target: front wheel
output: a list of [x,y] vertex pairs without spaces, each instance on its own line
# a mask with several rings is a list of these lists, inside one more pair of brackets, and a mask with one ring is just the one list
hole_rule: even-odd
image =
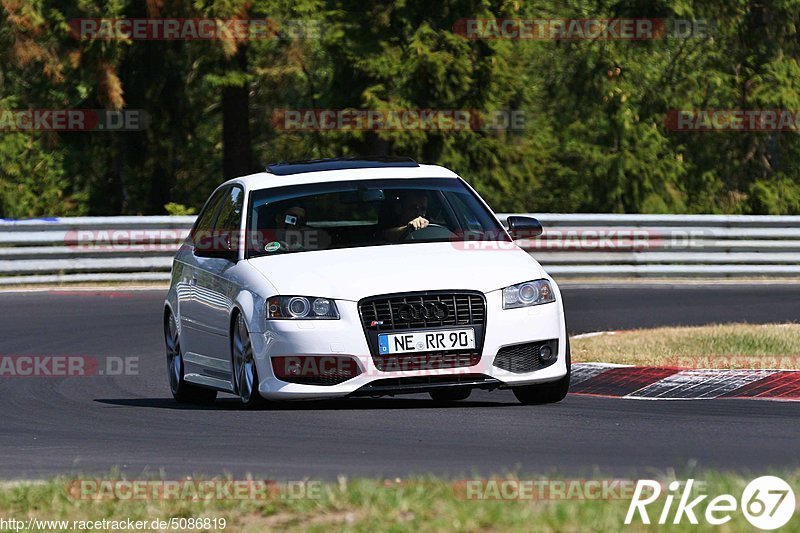
[[184,366],[177,323],[174,315],[170,312],[165,324],[165,338],[168,375],[171,391],[175,400],[180,403],[193,403],[208,404],[213,403],[217,395],[217,391],[196,386],[185,381],[184,376]]
[[536,405],[552,403],[556,403],[564,399],[568,393],[570,384],[571,367],[571,363],[569,339],[567,337],[566,352],[565,350],[567,371],[566,375],[557,381],[550,383],[513,387],[512,390],[517,399],[523,404],[528,405]]
[[236,318],[233,329],[232,342],[233,383],[242,403],[245,408],[252,409],[264,406],[267,402],[258,392],[259,382],[252,346],[243,315],[239,313]]

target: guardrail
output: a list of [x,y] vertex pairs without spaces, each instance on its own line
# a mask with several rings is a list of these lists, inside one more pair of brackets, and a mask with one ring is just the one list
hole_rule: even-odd
[[169,280],[172,257],[187,235],[195,217],[150,216],[146,217],[80,217],[26,220],[16,221],[0,220],[0,285],[8,285],[106,281],[140,282]]
[[[791,277],[800,276],[800,216],[692,215],[546,214],[533,215],[543,223],[545,235],[521,245],[530,251],[553,276],[558,278],[579,277]],[[498,215],[504,223],[507,215]]]
[[[800,277],[800,216],[635,215],[585,214],[530,214],[541,221],[545,229],[543,236],[519,242],[556,278],[623,277]],[[188,233],[195,217],[78,217],[14,221],[0,220],[0,285],[112,281],[167,281],[173,255]],[[471,243],[490,249],[492,243]],[[508,213],[498,216],[504,223]]]

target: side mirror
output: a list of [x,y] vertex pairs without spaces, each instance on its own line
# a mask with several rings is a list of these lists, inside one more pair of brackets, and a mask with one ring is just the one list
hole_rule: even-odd
[[527,239],[542,235],[543,231],[543,228],[541,224],[536,218],[521,216],[507,216],[508,232],[514,240]]
[[206,235],[202,235],[199,233],[192,236],[193,248],[193,252],[196,257],[226,259],[235,263],[238,259],[238,252],[231,233],[213,233]]

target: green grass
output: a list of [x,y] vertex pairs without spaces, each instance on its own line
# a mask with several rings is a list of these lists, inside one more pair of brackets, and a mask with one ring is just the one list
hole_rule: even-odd
[[[145,520],[198,517],[225,518],[228,532],[285,530],[292,531],[516,531],[543,531],[548,532],[684,530],[730,532],[754,530],[739,511],[734,512],[732,521],[721,527],[699,526],[645,526],[635,521],[631,527],[623,524],[630,500],[562,500],[558,501],[510,500],[480,501],[466,498],[464,490],[457,490],[451,481],[429,477],[403,480],[346,480],[318,485],[319,498],[291,499],[276,493],[260,500],[217,500],[195,502],[177,499],[128,501],[124,500],[91,501],[71,496],[67,489],[71,480],[62,478],[43,483],[0,487],[0,518],[24,520],[28,518],[83,520]],[[713,497],[726,492],[739,499],[744,487],[753,476],[707,472],[691,476],[706,483],[705,493]],[[800,493],[800,471],[778,473]],[[800,530],[800,516],[796,516],[783,531]],[[657,517],[664,500],[664,495],[651,509]]]
[[763,325],[741,324],[716,325],[697,327],[670,327],[624,331],[613,334],[585,338],[571,339],[571,346],[573,362],[605,362],[653,366],[674,366],[700,368],[780,368],[800,370],[800,323]]

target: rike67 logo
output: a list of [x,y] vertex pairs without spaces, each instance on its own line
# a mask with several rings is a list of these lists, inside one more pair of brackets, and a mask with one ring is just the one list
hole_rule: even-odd
[[774,476],[762,476],[750,482],[745,488],[739,500],[729,494],[718,495],[709,500],[709,494],[697,494],[694,481],[690,479],[684,484],[678,481],[670,482],[661,507],[662,485],[655,480],[638,480],[624,523],[629,526],[636,517],[644,524],[651,524],[651,520],[659,525],[690,523],[696,525],[700,523],[699,519],[704,519],[706,524],[718,526],[731,521],[733,513],[742,512],[751,525],[762,530],[774,530],[783,526],[791,520],[796,506],[795,495],[790,485],[782,479]]

